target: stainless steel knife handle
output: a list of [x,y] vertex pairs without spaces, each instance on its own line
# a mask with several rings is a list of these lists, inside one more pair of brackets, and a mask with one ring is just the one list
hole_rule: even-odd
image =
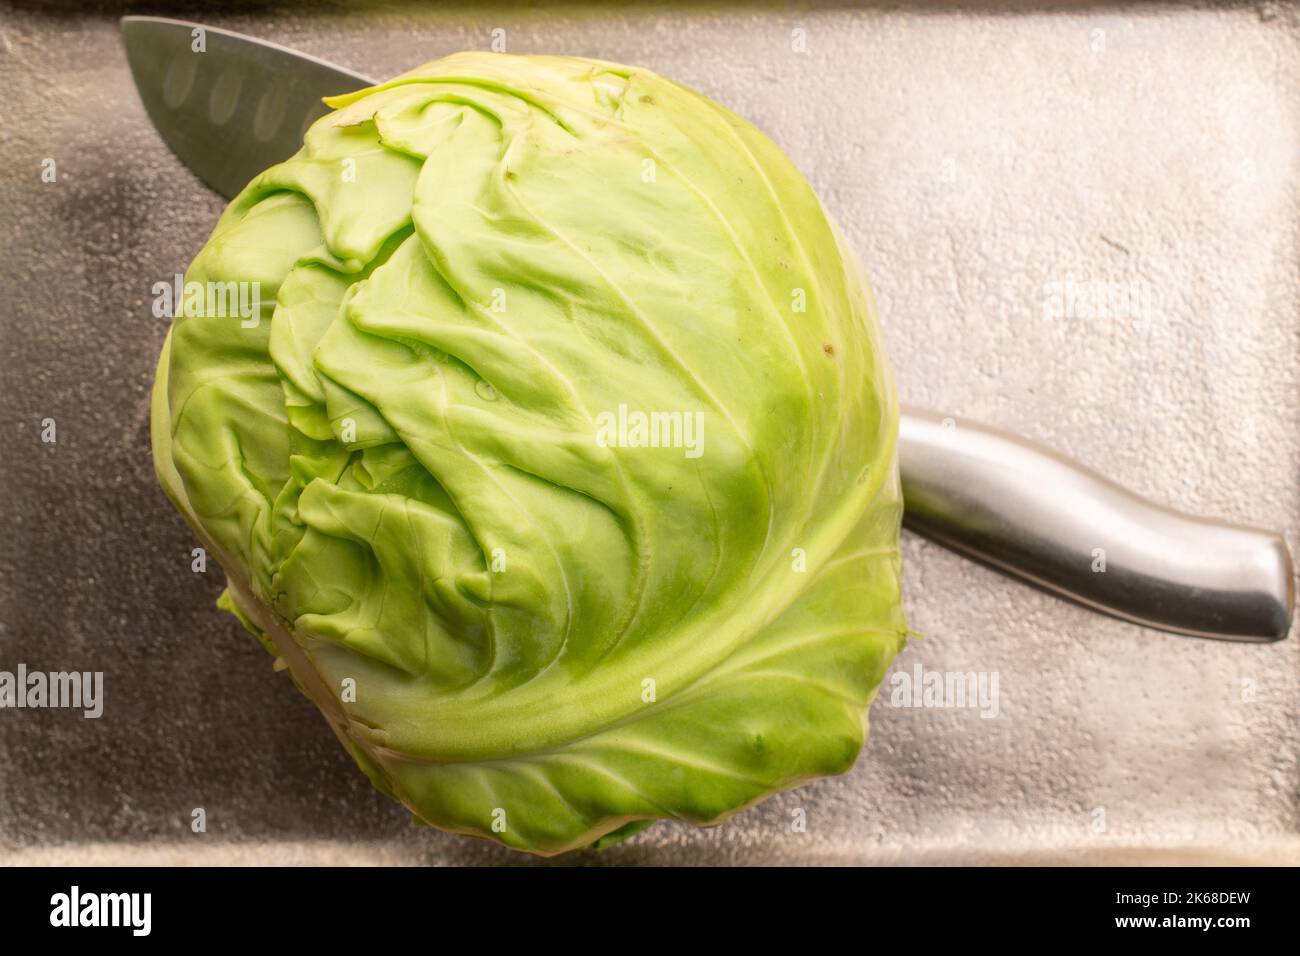
[[907,527],[958,552],[1085,605],[1140,624],[1184,634],[1242,641],[1270,641],[1286,637],[1294,614],[1295,590],[1291,559],[1284,540],[1272,532],[1189,516],[1145,500],[1062,455],[994,428],[939,413],[907,408],[901,418],[899,448]]

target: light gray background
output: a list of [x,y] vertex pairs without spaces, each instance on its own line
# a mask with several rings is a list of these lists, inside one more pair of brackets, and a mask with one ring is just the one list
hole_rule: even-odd
[[[841,221],[873,275],[903,399],[998,424],[1053,445],[1155,499],[1186,510],[1277,528],[1300,546],[1300,13],[1285,3],[1197,9],[1059,4],[1043,8],[802,9],[768,7],[477,9],[289,4],[242,17],[180,9],[173,14],[249,32],[382,76],[462,48],[486,48],[492,27],[506,27],[510,52],[562,52],[644,64],[700,89],[753,120],[787,150]],[[116,35],[115,6],[87,16],[53,3],[0,8],[0,502],[0,668],[105,670],[106,712],[98,722],[60,711],[0,711],[0,862],[520,862],[526,859],[478,842],[410,827],[402,809],[373,791],[318,717],[250,636],[212,606],[221,581],[189,571],[190,535],[154,483],[147,445],[147,392],[165,327],[150,314],[150,284],[186,266],[223,208],[163,147],[137,101]],[[852,773],[776,797],[710,832],[663,823],[621,847],[561,862],[1300,861],[1300,639],[1255,647],[1170,636],[1100,617],[1004,579],[910,535],[903,538],[910,623],[923,634],[897,666],[998,672],[1001,714],[891,708],[887,686],[872,709],[873,737]],[[1045,316],[1045,285],[1068,278],[1140,283],[1152,296],[1151,322]],[[57,419],[58,445],[41,445],[39,422]],[[190,810],[207,810],[209,833],[190,833]],[[807,810],[808,833],[791,833],[791,809]],[[39,181],[44,157],[58,161],[58,183]],[[791,52],[792,29],[806,29],[807,54]],[[1106,832],[1094,833],[1095,808],[1105,808]]]

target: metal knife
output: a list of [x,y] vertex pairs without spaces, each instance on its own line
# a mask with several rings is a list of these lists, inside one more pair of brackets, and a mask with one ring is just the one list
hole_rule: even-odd
[[[1283,538],[1272,532],[1186,515],[1148,501],[1049,449],[987,426],[930,411],[904,407],[900,425],[899,454],[907,527],[971,558],[1094,609],[1139,624],[1188,635],[1246,641],[1269,641],[1286,637],[1294,615],[1295,589],[1291,558]],[[154,17],[124,17],[120,23],[128,61],[144,107],[165,142],[207,185],[230,199],[257,173],[297,152],[308,124],[328,112],[320,97],[374,85],[373,80],[276,44],[200,24]]]

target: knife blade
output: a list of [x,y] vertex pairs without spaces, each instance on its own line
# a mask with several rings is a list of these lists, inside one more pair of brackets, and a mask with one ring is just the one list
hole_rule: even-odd
[[[1135,623],[1187,635],[1244,641],[1270,641],[1286,637],[1295,614],[1294,568],[1284,539],[1272,532],[1184,514],[1143,499],[1081,465],[1042,446],[991,427],[926,410],[904,408],[899,425],[899,458],[907,527],[977,561],[1090,608]],[[328,112],[320,97],[374,85],[374,80],[273,43],[187,21],[131,16],[120,21],[127,59],[146,111],[165,142],[207,185],[231,199],[259,172],[297,152],[308,124]]]
[[353,91],[375,82],[326,62],[265,41],[195,23],[156,17],[130,16],[121,19],[121,32],[128,63],[143,104],[156,129],[174,153],[217,193],[231,199],[258,173],[296,152],[310,123],[329,112],[321,96]]

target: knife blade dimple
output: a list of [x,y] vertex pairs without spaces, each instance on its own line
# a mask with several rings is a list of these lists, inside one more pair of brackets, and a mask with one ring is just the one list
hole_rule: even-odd
[[163,100],[170,109],[178,109],[183,105],[193,87],[197,71],[197,60],[192,56],[183,53],[172,59],[163,81]]
[[234,114],[239,104],[241,81],[240,75],[228,67],[212,87],[209,97],[208,108],[211,121],[218,126],[224,126]]
[[266,143],[276,135],[284,121],[287,103],[286,91],[281,81],[276,81],[264,90],[258,102],[253,123],[253,136],[259,143]]

